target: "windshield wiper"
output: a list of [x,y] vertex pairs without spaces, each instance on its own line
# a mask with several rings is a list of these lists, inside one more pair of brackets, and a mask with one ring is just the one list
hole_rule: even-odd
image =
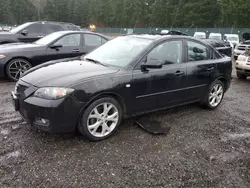
[[107,67],[107,65],[100,62],[100,61],[94,59],[88,58],[83,59],[89,61],[96,63],[94,64],[99,64],[104,66]]

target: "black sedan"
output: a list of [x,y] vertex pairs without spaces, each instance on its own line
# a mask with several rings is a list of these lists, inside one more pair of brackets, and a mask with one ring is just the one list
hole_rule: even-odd
[[220,105],[224,95],[231,83],[232,59],[221,55],[212,47],[202,42],[187,36],[173,36],[131,35],[116,38],[108,42],[87,55],[83,58],[78,60],[46,63],[38,68],[31,69],[24,74],[17,83],[15,90],[11,95],[14,101],[15,109],[20,112],[23,118],[33,126],[45,131],[54,132],[72,132],[77,129],[88,139],[94,141],[105,139],[113,133],[124,117],[129,117],[144,113],[195,102],[199,102],[210,109],[214,109]]
[[0,45],[0,77],[8,76],[11,80],[16,81],[18,80],[21,74],[32,67],[48,61],[60,59],[80,56],[89,52],[103,44],[109,40],[109,38],[103,35],[95,33],[90,32],[78,31],[59,31],[51,34],[35,42],[30,44],[24,43],[12,43],[8,44]]

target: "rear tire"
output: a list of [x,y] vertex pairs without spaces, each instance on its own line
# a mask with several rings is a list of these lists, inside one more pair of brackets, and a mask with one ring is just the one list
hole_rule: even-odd
[[239,72],[235,73],[237,74],[238,79],[244,80],[248,77],[247,76]]
[[18,59],[14,59],[9,62],[8,63],[6,67],[6,73],[9,79],[11,79],[13,81],[18,81],[18,80],[20,77],[20,75],[31,68],[32,68],[32,66],[30,62],[22,58],[16,58]]
[[211,84],[205,97],[201,104],[205,107],[209,109],[216,109],[221,103],[223,99],[225,90],[225,86],[224,83],[219,80],[216,80]]
[[104,98],[98,99],[91,104],[83,113],[79,120],[78,127],[79,132],[86,138],[91,141],[99,141],[107,138],[111,136],[115,131],[120,124],[123,116],[122,114],[122,110],[120,104],[114,99],[110,97],[106,97]]

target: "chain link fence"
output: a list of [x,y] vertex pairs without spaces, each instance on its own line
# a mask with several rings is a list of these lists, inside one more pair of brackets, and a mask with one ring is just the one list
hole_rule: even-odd
[[133,33],[138,34],[161,33],[160,32],[163,30],[174,30],[178,31],[183,32],[191,36],[193,36],[195,32],[204,32],[207,34],[207,38],[210,33],[221,33],[222,35],[227,34],[237,34],[239,35],[241,40],[242,40],[242,34],[245,33],[250,33],[250,28],[97,28],[97,30],[96,31],[100,33],[116,35],[131,34]]

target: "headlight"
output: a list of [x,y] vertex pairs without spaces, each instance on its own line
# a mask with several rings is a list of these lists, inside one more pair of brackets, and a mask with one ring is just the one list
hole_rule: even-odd
[[0,55],[0,59],[3,59],[7,56],[2,55]]
[[65,88],[49,87],[44,87],[46,88],[41,88],[37,90],[34,94],[34,96],[40,98],[50,100],[54,100],[62,98],[68,95],[74,91],[74,89],[69,88]]

